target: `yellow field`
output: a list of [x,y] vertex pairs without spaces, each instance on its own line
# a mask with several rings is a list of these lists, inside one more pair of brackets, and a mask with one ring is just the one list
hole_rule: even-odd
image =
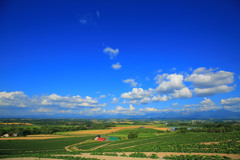
[[[131,126],[126,126],[120,127],[122,126],[116,127],[112,127],[111,129],[99,130],[85,130],[70,132],[69,132],[65,134],[73,135],[94,134],[106,134],[114,132],[121,130],[128,129],[133,129],[138,128],[143,126],[141,125],[135,125]],[[153,129],[166,131],[170,129],[166,127],[161,127],[161,128],[156,126],[152,126],[146,125],[145,128],[153,128]]]

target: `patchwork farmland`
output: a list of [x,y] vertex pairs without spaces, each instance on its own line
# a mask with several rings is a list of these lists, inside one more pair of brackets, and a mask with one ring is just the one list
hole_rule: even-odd
[[[78,157],[79,160],[84,157],[90,159],[94,158],[101,159],[116,159],[117,157],[121,158],[130,159],[134,157],[140,157],[146,159],[156,158],[173,159],[186,159],[190,158],[195,159],[200,159],[204,157],[207,159],[240,159],[240,131],[233,131],[216,133],[208,132],[194,132],[181,130],[172,132],[168,126],[148,125],[134,125],[110,127],[109,129],[75,131],[57,132],[55,134],[47,135],[31,135],[24,137],[19,137],[1,138],[0,145],[0,158],[29,157],[71,159]],[[129,133],[137,133],[138,137],[130,138]],[[96,136],[102,137],[101,141],[98,141]]]

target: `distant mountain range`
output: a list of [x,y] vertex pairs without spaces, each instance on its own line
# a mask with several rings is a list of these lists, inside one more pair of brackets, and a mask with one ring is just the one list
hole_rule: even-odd
[[149,113],[145,115],[125,115],[121,114],[109,115],[89,115],[69,114],[65,114],[47,115],[37,115],[19,116],[13,117],[5,116],[1,116],[0,118],[77,118],[90,119],[88,118],[100,119],[119,118],[119,119],[123,118],[136,119],[240,119],[240,112],[234,112],[222,109],[220,110],[201,111],[193,112],[188,112],[184,111],[178,112],[170,111],[172,112],[163,112],[159,113],[153,112],[155,113]]

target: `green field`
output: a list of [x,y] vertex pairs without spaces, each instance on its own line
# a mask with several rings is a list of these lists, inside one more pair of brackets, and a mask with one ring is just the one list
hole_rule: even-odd
[[[240,142],[239,144],[240,136],[240,132],[230,132],[228,133],[198,133],[176,134],[163,134],[160,136],[141,138],[130,140],[125,140],[116,142],[112,142],[112,143],[96,150],[96,151],[101,152],[185,152],[192,153],[190,152],[205,153],[229,153],[240,154]],[[201,142],[221,142],[217,144],[206,145]]]
[[157,130],[149,128],[139,128],[135,129],[126,129],[122,130],[109,134],[107,134],[107,136],[120,137],[122,139],[126,139],[126,138],[128,134],[128,133],[132,131],[137,132],[139,137],[150,137],[159,135],[160,133],[164,133],[164,131]]
[[65,151],[64,147],[69,145],[81,142],[94,137],[87,137],[81,137],[63,138],[55,139],[35,140],[1,140],[0,143],[0,155],[10,155],[17,154],[41,152],[41,153],[46,152],[52,152],[61,151]]
[[[210,126],[204,127],[202,123],[193,128],[199,127],[201,129],[189,131],[186,127],[174,132],[162,131],[150,128],[144,128],[144,127],[132,129],[124,129],[111,133],[100,136],[108,138],[111,137],[117,137],[120,141],[103,141],[105,142],[94,141],[95,135],[83,135],[71,134],[76,132],[74,131],[53,132],[53,134],[63,135],[65,134],[69,136],[62,136],[63,138],[44,139],[32,140],[30,136],[25,138],[28,140],[0,140],[0,158],[11,157],[27,157],[31,156],[38,157],[51,157],[52,154],[75,154],[88,153],[112,156],[118,154],[119,155],[130,152],[136,152],[131,156],[138,156],[152,152],[157,153],[162,152],[193,153],[197,153],[236,154],[234,155],[240,154],[240,132],[238,128],[239,127],[238,123],[234,124],[218,123],[211,123]],[[169,159],[179,159],[177,158],[186,159],[193,159],[195,158],[200,159],[205,157],[197,156],[170,156]],[[128,139],[129,132],[137,133],[138,138]],[[214,158],[216,159],[220,158],[216,156],[209,156],[208,159]],[[88,128],[88,130],[93,130],[98,131],[97,129]],[[117,125],[120,126],[134,126],[132,125]],[[154,155],[148,155],[148,157],[154,157]],[[158,126],[160,125],[156,124],[154,125]],[[49,134],[45,135],[49,137]],[[189,123],[187,123],[188,127]]]

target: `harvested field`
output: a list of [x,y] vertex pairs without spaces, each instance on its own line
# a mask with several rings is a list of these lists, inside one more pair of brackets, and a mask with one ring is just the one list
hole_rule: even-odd
[[[111,129],[99,130],[86,130],[71,132],[65,133],[67,134],[71,134],[73,135],[84,134],[82,135],[87,134],[106,134],[114,132],[121,130],[128,129],[134,129],[142,127],[142,125],[137,125],[133,126],[135,125],[131,126],[117,127],[112,127]],[[161,130],[166,131],[170,129],[168,128],[162,127],[150,126],[146,125],[145,128],[152,128],[157,130]]]
[[152,128],[152,129],[165,131],[170,130],[168,127],[164,127],[150,126],[144,126],[147,128]]
[[134,126],[120,127],[112,127],[111,129],[99,130],[84,130],[72,132],[65,133],[68,134],[74,135],[83,134],[106,134],[114,132],[125,129],[132,129],[141,127],[139,124],[138,126]]

